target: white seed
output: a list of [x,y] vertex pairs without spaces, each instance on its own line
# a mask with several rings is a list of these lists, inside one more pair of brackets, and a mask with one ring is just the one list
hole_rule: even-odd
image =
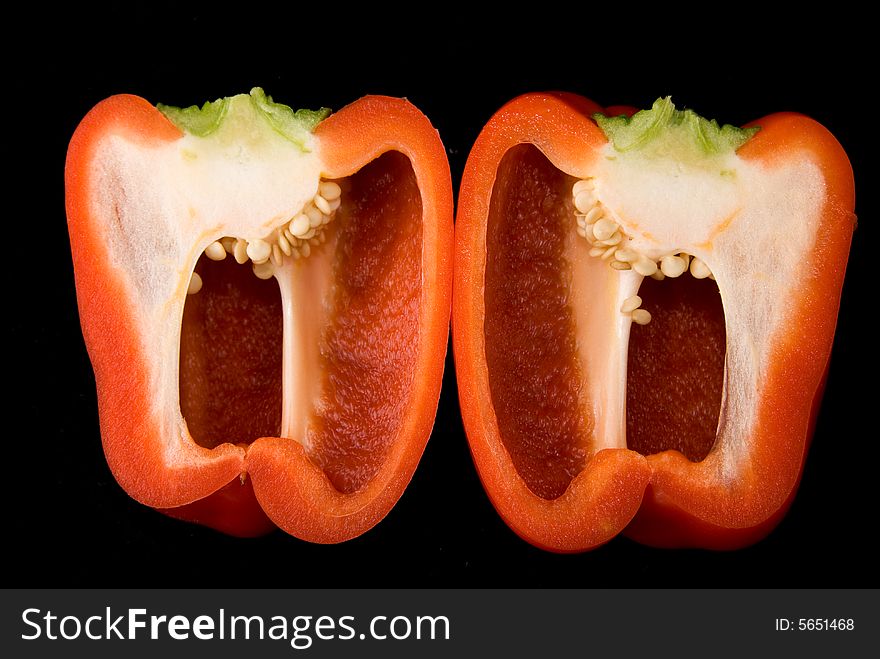
[[294,236],[299,237],[307,233],[310,227],[310,221],[308,216],[301,213],[296,216],[289,224],[289,231]]
[[576,218],[577,223],[579,227],[583,228],[586,226],[585,217],[586,216],[581,215],[577,215]]
[[310,228],[308,232],[303,236],[302,237],[303,240],[311,240],[315,235],[318,229],[314,228]]
[[684,252],[682,252],[678,254],[679,259],[680,258],[684,261],[686,268],[689,266],[691,257],[690,256],[690,255]]
[[633,263],[633,268],[635,271],[643,276],[652,276],[658,269],[657,264],[652,260],[644,257]]
[[329,223],[333,218],[335,214],[330,214],[332,215],[326,215],[322,216],[321,226],[323,226]]
[[661,281],[665,279],[665,276],[661,270],[657,270],[654,274],[651,275],[651,278],[656,280]]
[[229,254],[234,254],[234,247],[236,243],[236,239],[231,237],[222,237],[220,241],[225,250]]
[[331,202],[337,199],[341,196],[341,188],[337,183],[330,181],[322,181],[319,185],[318,191],[321,196],[328,201]]
[[321,211],[312,204],[311,204],[302,212],[307,216],[312,227],[317,226],[321,223],[324,215]]
[[572,194],[576,196],[583,191],[588,191],[594,189],[594,183],[593,179],[584,179],[576,181],[572,189]]
[[601,257],[607,250],[603,247],[594,247],[589,250],[589,255],[593,257]]
[[640,296],[637,295],[626,298],[622,304],[620,311],[623,313],[630,313],[641,306],[642,300]]
[[246,252],[249,258],[256,263],[264,262],[270,258],[272,249],[269,243],[261,239],[256,239],[248,244]]
[[300,259],[301,255],[299,250],[300,249],[296,247],[292,248],[291,258],[295,261]]
[[622,240],[622,235],[619,231],[615,231],[613,235],[607,239],[599,242],[599,243],[607,246],[619,244]]
[[313,203],[314,203],[318,210],[320,210],[323,214],[328,215],[331,213],[331,209],[327,200],[319,194],[316,194],[313,199]]
[[618,225],[612,220],[605,218],[597,221],[593,226],[593,234],[597,240],[605,240],[611,237],[618,229]]
[[576,230],[577,234],[582,238],[586,238],[586,234],[585,230],[583,226],[578,226]]
[[660,267],[664,275],[673,278],[679,277],[681,275],[687,270],[687,265],[684,260],[676,256],[670,255],[666,255],[661,258]]
[[280,231],[278,237],[278,245],[280,249],[286,256],[290,256],[291,252],[291,245],[286,236],[284,231]]
[[267,262],[266,263],[256,264],[253,265],[253,271],[256,276],[260,279],[264,280],[268,279],[272,277],[274,273],[274,267],[271,263]]
[[601,207],[597,206],[589,210],[584,217],[586,225],[591,225],[598,221],[598,220],[602,218],[603,212]]
[[648,311],[644,309],[638,308],[632,312],[632,320],[636,323],[640,325],[647,325],[651,320],[651,315]]
[[326,234],[324,230],[320,230],[316,236],[316,240],[318,244],[324,244],[324,243],[326,239]]
[[595,199],[592,192],[586,190],[579,192],[575,197],[574,202],[577,210],[582,213],[588,212],[595,204]]
[[329,201],[329,206],[331,210],[331,211],[335,211],[340,207],[341,203],[341,198],[337,198]]
[[310,244],[307,242],[300,247],[300,252],[302,257],[307,257],[310,255],[311,251]]
[[621,271],[630,270],[631,268],[630,264],[623,262],[614,260],[610,262],[611,268]]
[[203,282],[199,274],[194,271],[189,282],[187,292],[188,295],[192,295],[197,293],[201,290]]
[[244,264],[248,259],[247,251],[248,243],[243,239],[239,238],[236,242],[233,250],[233,254],[236,262],[240,264]]
[[712,274],[708,267],[701,259],[694,257],[690,265],[690,272],[692,276],[698,279],[706,278]]
[[277,243],[272,246],[271,256],[270,258],[273,265],[277,267],[281,267],[283,263],[283,255],[280,247]]
[[225,259],[227,254],[226,250],[221,242],[215,241],[209,245],[205,250],[205,253],[208,258],[215,261],[220,261]]
[[298,246],[298,241],[296,237],[291,233],[286,226],[282,231],[283,234],[290,244],[292,248]]
[[616,258],[620,261],[633,263],[638,260],[640,256],[637,252],[626,248],[622,248],[617,250]]
[[617,246],[611,246],[606,248],[604,253],[602,255],[602,260],[607,260],[612,258],[615,254],[617,250]]

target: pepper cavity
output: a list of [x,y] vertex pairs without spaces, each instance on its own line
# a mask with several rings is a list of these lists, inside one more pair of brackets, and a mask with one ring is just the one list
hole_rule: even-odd
[[[656,260],[630,247],[631,239],[598,198],[593,177],[576,181],[572,189],[577,225],[577,234],[591,245],[589,255],[607,261],[612,269],[619,271],[633,270],[640,275],[662,281],[666,277],[677,278],[689,270],[692,276],[699,279],[714,277],[707,265],[700,259],[683,252],[665,254]],[[637,324],[646,325],[651,319],[650,313],[640,308],[641,298],[634,296],[625,301],[621,312],[630,315]]]
[[[326,238],[325,227],[334,219],[341,202],[342,187],[334,181],[321,181],[313,198],[284,225],[276,229],[264,238],[249,241],[239,237],[224,237],[208,245],[204,251],[205,255],[213,261],[223,261],[229,253],[240,265],[251,260],[254,274],[261,279],[270,279],[284,263],[286,257],[295,261],[310,256],[312,248],[325,242]],[[190,281],[187,294],[197,294],[202,286],[201,278],[194,272]]]

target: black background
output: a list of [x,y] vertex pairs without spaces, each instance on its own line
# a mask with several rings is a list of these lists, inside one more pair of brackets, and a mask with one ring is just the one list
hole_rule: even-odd
[[[540,16],[512,16],[514,28],[435,6],[391,15],[354,16],[326,6],[311,12],[263,5],[202,12],[146,5],[123,12],[52,14],[61,36],[40,30],[42,17],[12,25],[30,45],[11,57],[7,109],[7,160],[17,168],[8,178],[6,360],[6,443],[12,450],[5,471],[7,549],[13,555],[3,579],[19,586],[772,586],[876,586],[877,434],[875,427],[876,353],[871,343],[868,259],[876,212],[875,119],[869,103],[874,75],[866,68],[868,45],[853,32],[861,21],[853,15],[839,25],[824,16],[814,29],[770,26],[759,17],[728,14],[729,35],[705,15],[703,26],[669,32],[647,17],[647,32],[632,32],[626,8],[607,18],[531,6]],[[737,125],[775,111],[796,110],[816,118],[836,135],[850,156],[856,175],[860,224],[854,238],[825,398],[798,496],[778,530],[754,547],[731,553],[647,549],[621,537],[592,552],[567,557],[533,549],[511,532],[491,507],[476,476],[461,425],[452,360],[449,355],[436,425],[422,462],[400,502],[375,529],[337,547],[310,545],[278,532],[257,540],[239,540],[168,518],[134,502],[118,487],[105,464],[99,438],[93,376],[79,330],[64,210],[63,169],[66,146],[79,120],[101,99],[122,91],[179,106],[249,90],[254,84],[293,107],[340,107],[369,92],[407,97],[434,122],[447,148],[456,191],[469,149],[483,124],[505,101],[528,91],[563,90],[584,94],[602,105],[625,104],[647,107],[657,96],[671,94],[679,106]]]

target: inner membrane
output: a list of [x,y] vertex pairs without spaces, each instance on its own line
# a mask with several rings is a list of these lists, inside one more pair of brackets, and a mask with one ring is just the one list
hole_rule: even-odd
[[679,451],[692,461],[699,462],[708,455],[715,442],[723,390],[726,337],[722,303],[716,282],[710,279],[697,279],[687,273],[677,278],[667,278],[661,281],[645,277],[639,290],[643,308],[651,313],[651,321],[646,325],[631,325],[627,374],[626,417],[627,447],[644,455],[649,455],[672,449]]
[[181,333],[179,386],[181,411],[194,442],[206,448],[213,448],[222,443],[248,443],[262,436],[278,436],[280,432],[282,403],[282,314],[279,288],[275,279],[261,280],[255,277],[250,264],[239,265],[232,257],[219,261],[213,261],[202,255],[195,268],[202,280],[202,288],[196,295],[187,295]]
[[[612,389],[597,381],[609,376],[603,366],[603,347],[582,342],[614,342],[615,327],[592,329],[589,322],[613,323],[619,311],[615,305],[611,320],[606,317],[615,286],[604,279],[574,294],[572,276],[598,276],[590,269],[576,269],[566,256],[572,240],[579,249],[571,191],[574,179],[561,172],[533,145],[519,145],[509,150],[499,165],[490,203],[486,240],[484,345],[491,397],[502,441],[518,473],[532,492],[548,500],[560,497],[596,449],[614,444],[615,437],[594,437],[594,432],[613,433],[614,423],[598,426],[593,414],[617,414]],[[652,315],[648,325],[631,324],[626,371],[626,446],[645,455],[676,449],[693,461],[702,461],[714,446],[723,392],[726,337],[723,310],[716,281],[696,278],[686,272],[678,278],[644,279],[640,287],[641,307]],[[600,276],[619,277],[605,263]],[[605,345],[610,353],[628,349],[626,345]]]
[[489,384],[501,438],[520,476],[533,493],[549,500],[560,496],[585,465],[593,420],[579,402],[580,383],[574,318],[570,303],[571,268],[564,253],[572,228],[573,208],[569,197],[573,179],[556,169],[536,147],[521,144],[509,150],[500,163],[490,205],[486,237],[485,304],[484,335]]
[[328,302],[331,320],[324,329],[320,341],[322,393],[309,434],[310,458],[320,466],[336,489],[347,494],[361,489],[376,475],[403,424],[409,406],[418,359],[422,269],[421,265],[422,203],[417,180],[410,160],[398,152],[389,152],[374,160],[350,178],[336,222],[338,234],[332,272],[334,284]]

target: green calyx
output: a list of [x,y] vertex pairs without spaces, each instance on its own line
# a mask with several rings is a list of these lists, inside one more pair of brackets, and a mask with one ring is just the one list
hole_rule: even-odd
[[708,156],[724,155],[734,152],[746,142],[758,131],[759,127],[745,129],[726,124],[720,127],[716,120],[707,120],[691,110],[677,110],[669,97],[657,99],[650,110],[642,110],[630,117],[623,116],[609,117],[596,113],[593,117],[616,151],[621,153],[632,152],[642,152],[648,155],[670,156],[685,160],[693,160]]
[[305,151],[309,136],[320,122],[330,114],[328,107],[317,110],[294,110],[287,105],[276,103],[260,87],[255,87],[247,94],[241,94],[205,103],[202,107],[194,106],[182,108],[158,104],[157,109],[182,131],[198,137],[207,137],[217,132],[254,133],[253,121],[263,121],[276,133],[298,146]]

